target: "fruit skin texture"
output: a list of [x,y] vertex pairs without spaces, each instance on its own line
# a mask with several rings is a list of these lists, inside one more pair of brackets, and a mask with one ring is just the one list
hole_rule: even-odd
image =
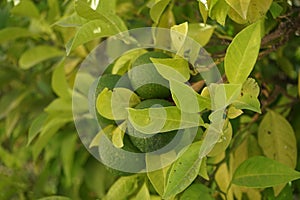
[[[162,148],[170,142],[175,136],[177,132],[178,131],[173,131],[161,133],[159,133],[151,135],[146,135],[138,131],[129,123],[128,124],[128,130],[129,136],[133,145],[137,147],[140,151],[145,153],[154,151],[158,150]],[[165,107],[174,105],[172,103],[162,99],[149,99],[143,101],[134,108],[138,109],[149,108],[154,105],[157,104]]]
[[169,84],[168,81],[161,76],[156,69],[154,65],[149,58],[170,58],[170,56],[164,53],[160,52],[148,52],[141,55],[134,61],[132,65],[132,69],[128,72],[130,81],[133,88],[137,94],[141,97],[145,99],[150,99],[160,98],[162,99],[170,97],[170,90],[167,88]]

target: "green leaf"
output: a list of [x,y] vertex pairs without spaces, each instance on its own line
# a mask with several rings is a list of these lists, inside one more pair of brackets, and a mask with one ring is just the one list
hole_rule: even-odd
[[67,123],[73,121],[73,116],[70,114],[57,114],[56,113],[55,118],[50,118],[44,125],[39,136],[36,141],[32,147],[33,157],[34,160],[36,160],[43,149],[49,142],[49,141],[56,132],[63,126]]
[[99,6],[98,8],[102,9],[100,10],[105,10],[106,12],[114,14],[116,11],[117,0],[102,0],[99,2]]
[[[165,189],[167,176],[170,165],[168,166],[162,167],[163,166],[166,164],[162,163],[165,157],[166,157],[170,154],[167,153],[167,155],[160,155],[150,154],[146,154],[146,161],[147,169],[154,167],[156,167],[152,165],[159,165],[161,168],[155,171],[147,171],[147,176],[154,188],[160,196],[162,196],[164,192]],[[173,154],[172,157],[174,156]],[[165,156],[164,158],[162,157]]]
[[45,113],[40,114],[38,117],[37,116],[31,124],[28,132],[28,138],[27,147],[37,135],[42,129],[43,126],[45,121],[46,121],[48,115]]
[[260,107],[260,103],[258,99],[259,91],[260,89],[257,83],[254,79],[250,78],[248,78],[244,83],[242,87],[241,93],[239,98],[233,102],[233,106],[238,109],[246,109],[251,110],[258,113],[261,113]]
[[210,94],[211,96],[212,104],[212,108],[213,110],[224,109],[233,102],[239,98],[241,91],[242,85],[240,84],[210,84],[209,89]]
[[72,103],[71,99],[65,100],[67,99],[60,98],[58,98],[54,100],[44,109],[46,111],[44,112],[51,113],[59,112],[70,113],[71,115],[72,111]]
[[0,44],[4,42],[6,42],[10,40],[14,40],[23,37],[29,37],[35,35],[28,30],[28,29],[16,27],[9,27],[0,30]]
[[270,158],[278,161],[292,168],[296,168],[297,156],[297,151],[296,138],[293,129],[287,120],[280,115],[275,112],[269,109],[267,113],[264,117],[259,127],[258,134],[258,140],[259,144],[263,151],[266,156]]
[[110,25],[110,29],[115,29],[116,32],[122,32],[127,30],[127,28],[125,24],[119,16],[111,13],[106,10],[103,9],[98,7],[97,10],[93,9],[87,2],[87,0],[79,0],[75,1],[75,9],[78,15],[84,18],[91,20],[100,19],[104,21],[105,23]]
[[58,196],[54,195],[56,196],[50,196],[37,199],[39,200],[71,200],[71,198],[62,196]]
[[213,19],[214,19],[220,24],[224,26],[226,21],[226,19],[229,9],[229,7],[225,0],[212,0],[210,6],[209,12],[209,16]]
[[174,80],[170,80],[170,87],[172,95],[172,97],[177,107],[184,112],[191,113],[197,113],[202,111],[206,109],[210,109],[211,105],[210,99],[206,97],[204,97],[200,95],[196,92],[189,86],[184,83]]
[[109,136],[110,140],[111,138],[112,132],[118,127],[112,124],[109,125],[105,127],[106,128],[100,130],[92,140],[89,146],[89,148],[95,147],[99,145],[100,143],[101,136],[104,134],[108,136]]
[[60,9],[59,5],[58,0],[47,0],[48,5],[49,9],[47,15],[48,13],[47,17],[47,21],[51,23],[60,17]]
[[212,195],[212,190],[206,186],[202,184],[196,183],[194,184],[193,184],[185,190],[180,198],[180,200],[194,200],[199,199],[210,200],[214,200],[213,196]]
[[88,20],[84,19],[86,18],[81,17],[76,13],[74,13],[66,17],[64,17],[60,19],[56,22],[55,21],[55,25],[57,25],[63,27],[79,27],[85,24]]
[[131,51],[127,53],[119,58],[117,60],[114,64],[112,71],[112,74],[117,74],[122,75],[127,72],[129,68],[130,68],[132,64],[138,56],[143,55],[141,54],[148,52],[144,49],[136,49],[138,50]]
[[96,107],[99,114],[106,118],[113,120],[122,120],[127,118],[127,112],[126,108],[128,108],[133,107],[139,103],[140,103],[140,99],[139,98],[135,93],[128,89],[124,88],[114,88],[113,91],[112,91],[107,88],[105,88],[98,96],[96,102]]
[[147,187],[146,183],[144,183],[141,188],[138,192],[136,196],[131,200],[151,200],[149,190]]
[[202,160],[201,165],[199,170],[199,174],[197,174],[203,178],[208,181],[210,179],[208,174],[207,165],[207,157],[203,157]]
[[224,62],[226,75],[230,83],[243,83],[247,78],[250,74],[255,64],[259,52],[262,34],[261,33],[261,21],[259,21],[251,25],[250,25],[237,34],[234,38],[232,42],[229,46],[226,53]]
[[23,0],[11,9],[11,13],[15,15],[18,15],[27,17],[40,18],[40,14],[39,11],[33,2],[29,0]]
[[187,37],[188,29],[188,24],[189,23],[185,22],[184,23],[177,25],[172,26],[171,29],[171,37],[172,43],[176,50],[180,50],[185,41],[186,35]]
[[224,152],[226,152],[225,151],[229,145],[231,141],[232,137],[233,130],[232,129],[231,123],[228,121],[229,122],[225,124],[219,140],[214,146],[212,150],[209,152],[208,156],[213,157],[218,155]]
[[125,121],[114,129],[111,134],[112,134],[112,142],[114,146],[118,148],[122,148],[124,145],[123,140],[126,129],[127,124],[126,121]]
[[205,46],[209,41],[214,31],[215,27],[216,26],[207,25],[206,23],[206,25],[202,23],[190,23],[188,27],[188,36],[195,40],[197,42],[202,46]]
[[268,158],[260,156],[256,156],[251,158],[250,158],[243,162],[236,170],[233,176],[232,183],[241,186],[256,188],[261,188],[270,187],[289,182],[300,178],[300,173],[287,166],[283,164]]
[[199,4],[199,10],[203,20],[203,22],[205,25],[208,17],[208,15],[207,2],[206,5],[203,3],[199,1],[198,6]]
[[163,59],[155,58],[150,58],[150,59],[154,64],[157,70],[165,79],[170,80],[176,80],[180,82],[185,82],[189,80],[190,76],[190,72],[188,63],[185,59],[179,58],[167,58]]
[[263,18],[265,18],[265,15],[269,9],[273,0],[263,0],[265,1],[257,0],[251,0],[249,6],[248,5],[247,18],[245,19],[243,19],[238,12],[237,13],[234,9],[230,9],[229,12],[229,14],[230,18],[234,20],[236,22],[242,24],[249,23],[253,23]]
[[156,1],[154,5],[151,6],[150,11],[150,16],[153,21],[157,24],[158,23],[160,18],[167,6],[170,1],[171,0],[159,0],[157,1]]
[[226,0],[226,1],[240,16],[244,19],[248,18],[247,17],[248,8],[250,4],[251,0]]
[[300,70],[298,73],[298,95],[300,98]]
[[70,99],[71,95],[69,91],[69,86],[66,79],[64,67],[65,65],[65,60],[63,59],[55,68],[52,75],[51,86],[54,92],[60,97],[64,99]]
[[78,136],[72,132],[70,133],[64,137],[61,143],[61,156],[63,169],[66,179],[66,184],[71,187],[73,178],[72,173],[74,160],[74,156],[76,149],[77,140]]
[[169,173],[164,194],[163,193],[163,198],[168,198],[172,197],[185,190],[194,180],[197,176],[198,175],[201,164],[202,159],[199,159],[199,153],[201,145],[201,142],[196,142],[191,145],[176,161],[169,170]]
[[95,39],[114,35],[118,33],[118,29],[113,28],[111,23],[109,23],[102,19],[96,19],[88,22],[78,29],[74,38],[66,45],[66,51],[68,56],[72,50],[73,50],[80,45],[81,45]]
[[276,2],[272,2],[271,6],[270,7],[270,11],[274,19],[276,19],[279,15],[280,17],[280,15],[283,10],[282,6],[281,6]]
[[141,177],[135,176],[124,177],[120,177],[110,188],[108,192],[104,198],[104,200],[111,200],[115,199],[122,200],[127,200],[129,196],[131,196],[138,188],[138,182],[140,178]]
[[162,132],[167,132],[173,130],[195,127],[199,126],[204,125],[204,123],[200,115],[196,113],[190,113],[182,112],[175,106],[168,106],[170,107],[165,107],[141,109],[137,109],[129,108],[128,111],[128,118],[130,122],[134,127],[137,130],[143,133],[148,134],[152,134]]
[[31,48],[23,53],[19,61],[19,64],[22,69],[28,69],[39,63],[52,58],[59,57],[63,56],[65,54],[64,51],[62,51],[54,47],[43,45],[39,46],[38,46]]

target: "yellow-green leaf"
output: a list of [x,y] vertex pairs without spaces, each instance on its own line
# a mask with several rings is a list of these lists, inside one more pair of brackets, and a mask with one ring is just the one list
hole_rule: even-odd
[[224,62],[226,75],[230,83],[244,83],[251,72],[255,64],[259,52],[261,40],[262,33],[261,32],[261,21],[259,21],[247,27],[237,34],[234,38],[232,42],[229,46],[226,53]]
[[226,0],[226,1],[240,16],[244,19],[248,18],[247,17],[248,8],[251,1],[252,0]]
[[265,155],[270,158],[278,161],[292,168],[295,168],[297,160],[297,148],[295,135],[294,131],[292,127],[287,120],[280,115],[275,112],[269,109],[267,113],[264,117],[259,127],[258,134],[258,141]]
[[243,162],[236,170],[233,176],[232,183],[241,186],[256,188],[261,188],[270,187],[278,185],[292,181],[300,178],[300,172],[296,171],[284,164],[278,162],[269,158],[264,157],[260,156],[255,156]]

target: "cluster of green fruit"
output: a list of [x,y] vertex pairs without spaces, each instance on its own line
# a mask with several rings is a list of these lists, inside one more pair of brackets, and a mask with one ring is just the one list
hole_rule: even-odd
[[[121,75],[109,73],[107,69],[98,81],[95,97],[97,97],[106,88],[113,91],[116,88],[125,88],[134,91],[139,97],[141,101],[133,108],[138,109],[150,108],[158,105],[162,107],[173,106],[174,104],[171,97],[171,93],[168,87],[168,81],[161,76],[156,69],[150,58],[171,58],[168,54],[156,51],[150,51],[141,55],[134,60],[127,73],[121,76]],[[152,152],[162,148],[169,143],[176,135],[177,131],[171,131],[157,134],[147,135],[137,130],[128,122],[127,123],[126,133],[124,136],[124,146],[121,148],[126,151],[143,153]],[[107,119],[98,112],[96,112],[98,122],[102,129],[112,124],[116,125],[120,122],[116,120]],[[115,170],[110,169],[111,172],[118,175],[127,175],[127,173],[123,173]],[[112,65],[109,67],[113,67],[113,63]]]

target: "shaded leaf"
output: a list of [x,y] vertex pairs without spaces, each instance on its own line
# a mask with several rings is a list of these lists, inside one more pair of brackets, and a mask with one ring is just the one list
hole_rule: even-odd
[[10,40],[14,40],[18,38],[25,37],[29,37],[35,35],[28,30],[28,29],[16,27],[9,27],[0,30],[0,44],[4,42],[6,42]]
[[40,18],[40,14],[38,9],[35,5],[31,0],[24,0],[22,1],[21,1],[15,6],[11,9],[11,13],[15,15],[18,15],[27,17]]
[[54,47],[43,45],[42,46],[38,46],[31,48],[23,53],[20,58],[19,63],[20,67],[23,69],[28,69],[39,63],[52,58],[59,57],[63,56],[65,54],[64,51],[62,51]]
[[300,178],[300,173],[287,166],[283,164],[268,158],[260,156],[256,156],[251,158],[250,158],[243,162],[236,170],[233,176],[232,183],[237,185],[249,187],[260,188],[270,187],[289,182]]
[[213,196],[212,195],[212,190],[206,186],[202,184],[196,183],[197,184],[193,184],[190,186],[185,190],[180,198],[180,200],[192,200],[201,199],[210,200],[214,200]]
[[149,189],[147,187],[146,183],[144,183],[141,188],[138,192],[134,199],[132,200],[148,200],[152,199],[150,197]]
[[69,91],[69,87],[66,79],[64,67],[65,63],[64,58],[55,68],[52,75],[51,85],[54,92],[60,97],[64,99],[68,99],[72,96],[71,95]]
[[46,121],[48,115],[45,113],[40,114],[38,117],[37,116],[31,124],[28,132],[28,138],[27,147],[37,135],[42,129],[43,126],[45,121]]
[[295,134],[292,127],[287,120],[280,115],[275,112],[269,109],[267,113],[264,117],[259,127],[258,134],[258,140],[259,144],[263,151],[266,156],[270,158],[278,161],[292,168],[296,168],[297,156],[297,150],[296,139]]

